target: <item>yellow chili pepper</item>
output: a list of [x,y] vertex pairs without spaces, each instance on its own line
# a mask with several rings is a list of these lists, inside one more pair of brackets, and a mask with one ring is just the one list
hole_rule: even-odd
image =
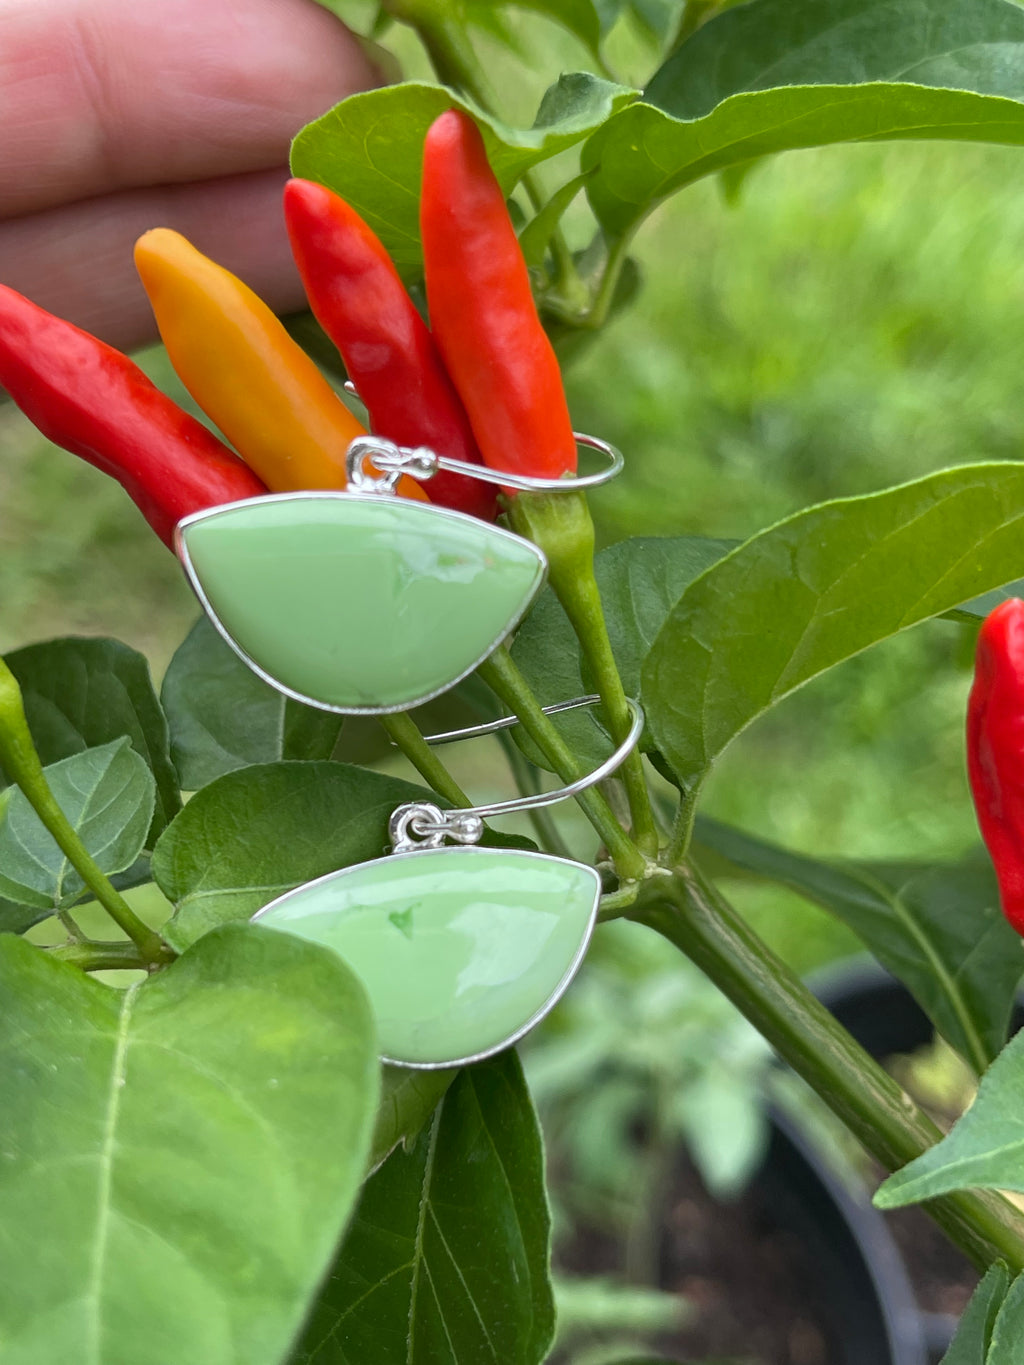
[[[237,277],[201,253],[177,232],[162,227],[145,233],[136,244],[135,261],[171,362],[188,391],[272,492],[345,487],[345,456],[350,440],[366,433],[311,360],[293,340],[269,307]],[[407,496],[425,497],[418,485],[404,478],[399,490]]]

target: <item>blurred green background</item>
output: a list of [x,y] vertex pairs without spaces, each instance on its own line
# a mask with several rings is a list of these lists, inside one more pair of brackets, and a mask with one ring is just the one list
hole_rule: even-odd
[[[881,488],[950,464],[1019,455],[1024,417],[1024,197],[1018,192],[1019,150],[942,144],[896,144],[793,154],[756,167],[732,203],[715,180],[696,185],[669,204],[644,228],[635,247],[644,282],[640,297],[578,359],[567,376],[575,424],[620,444],[628,457],[627,475],[593,499],[604,542],[639,532],[742,537],[813,501]],[[872,856],[953,855],[976,839],[963,770],[961,733],[971,642],[962,627],[939,620],[854,660],[781,705],[737,742],[710,783],[704,809],[778,841],[812,852]],[[0,413],[0,649],[68,633],[111,633],[147,652],[159,674],[195,613],[177,568],[116,485],[43,441],[9,404]],[[744,906],[800,969],[855,944],[822,914],[773,889],[739,888]],[[159,382],[181,396],[158,351],[144,361]]]

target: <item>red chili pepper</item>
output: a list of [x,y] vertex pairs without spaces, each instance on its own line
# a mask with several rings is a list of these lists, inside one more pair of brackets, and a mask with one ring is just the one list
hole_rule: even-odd
[[1003,603],[984,621],[978,639],[974,683],[970,694],[967,716],[967,749],[968,771],[979,827],[995,868],[1004,914],[1016,931],[1024,936],[1024,601],[1014,598]]
[[267,492],[265,487],[246,465],[206,428],[155,387],[133,361],[96,338],[44,310],[6,286],[0,285],[0,384],[46,437],[104,471],[121,483],[161,539],[170,546],[175,525],[185,515],[205,508]]
[[472,118],[459,110],[448,110],[432,124],[425,141],[420,218],[430,322],[450,376],[466,408],[485,463],[495,469],[554,479],[576,469],[576,447],[556,356],[540,322],[530,288],[529,274],[499,185],[489,165],[483,140]]
[[[360,397],[368,409],[374,431],[405,446],[424,445],[453,459],[480,464],[481,459],[466,412],[447,374],[435,341],[409,296],[382,243],[354,209],[325,186],[295,178],[284,189],[284,210],[293,252],[313,313],[338,349]],[[430,480],[427,489],[430,500],[493,520],[496,509],[495,491],[483,483],[441,471]]]

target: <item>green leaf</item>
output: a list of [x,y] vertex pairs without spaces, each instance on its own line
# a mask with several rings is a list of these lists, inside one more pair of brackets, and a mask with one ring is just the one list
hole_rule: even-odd
[[17,938],[0,938],[0,995],[4,1000],[0,1087],[5,1102],[0,1194],[4,1215],[0,1246],[0,1338],[5,1365],[183,1365],[278,1365],[297,1329],[357,1194],[369,1144],[379,1072],[372,1022],[362,988],[335,954],[291,936],[249,926],[231,926],[210,935],[171,967],[125,992],[101,984]]
[[445,109],[456,107],[471,113],[481,127],[491,164],[505,192],[509,194],[522,175],[533,166],[581,141],[634,96],[636,92],[586,73],[565,74],[544,96],[533,129],[515,130],[479,112],[443,86],[412,81],[351,96],[303,129],[292,143],[292,174],[325,184],[352,204],[380,237],[400,272],[407,278],[419,277],[422,259],[418,219],[423,140],[430,125]]
[[959,605],[946,614],[948,618],[975,625],[985,618],[1004,601],[1024,595],[1024,580],[1018,579]]
[[419,1134],[457,1074],[457,1070],[422,1070],[386,1065],[382,1069],[381,1093],[370,1156],[370,1169],[375,1170],[401,1142],[406,1147]]
[[[661,538],[637,537],[614,544],[596,555],[595,570],[611,641],[627,695],[639,696],[642,663],[681,593],[695,577],[728,552],[735,542],[694,537]],[[565,614],[550,588],[545,591],[523,624],[512,648],[514,659],[544,704],[567,700],[594,690],[581,658],[579,644]],[[608,739],[591,711],[581,711],[556,720],[559,728],[579,758],[596,763],[608,754]],[[523,747],[534,761],[542,761],[525,740]]]
[[695,840],[736,867],[781,883],[834,913],[857,934],[887,970],[904,982],[940,1032],[980,1073],[1005,1043],[1014,998],[1024,967],[1021,940],[1003,918],[991,865],[985,857],[958,864],[879,864],[811,858],[761,841],[713,820],[698,819]]
[[956,1190],[975,1188],[1024,1192],[1024,1107],[1020,1104],[1024,1086],[1024,1031],[1013,1037],[982,1078],[973,1106],[960,1118],[945,1138],[883,1182],[873,1201],[882,1209],[902,1206]]
[[348,1235],[311,1317],[292,1365],[539,1365],[550,1344],[555,1321],[548,1267],[550,1226],[544,1187],[543,1154],[536,1119],[516,1055],[512,1050],[460,1073],[411,1151],[396,1150],[366,1184]]
[[986,1365],[986,1358],[997,1314],[1006,1295],[1010,1280],[1006,1267],[1002,1262],[994,1262],[977,1287],[963,1314],[955,1336],[939,1365]]
[[984,1365],[1017,1365],[1021,1355],[1021,1343],[1024,1338],[1024,1275],[1019,1275],[1010,1287],[1000,1308],[992,1332],[991,1345]]
[[[144,846],[153,813],[154,781],[148,766],[125,738],[81,752],[44,769],[55,799],[104,874],[122,872],[134,863]],[[29,924],[70,906],[83,895],[84,884],[20,790],[13,787],[0,795],[0,896],[36,911]]]
[[625,233],[662,198],[701,177],[765,154],[803,147],[898,138],[937,138],[1017,144],[1024,142],[1024,16],[1009,0],[916,0],[911,6],[894,0],[752,0],[706,23],[669,58],[647,87],[644,104],[624,110],[597,131],[583,148],[582,169],[599,168],[587,188],[598,219],[613,233]]
[[1024,567],[1024,467],[1008,461],[951,469],[880,493],[828,503],[800,512],[744,543],[695,580],[672,609],[642,669],[643,699],[653,740],[684,789],[696,789],[720,752],[755,718],[810,679],[871,645],[1010,579]]
[[151,847],[160,833],[181,807],[178,779],[170,757],[167,722],[152,684],[148,663],[142,654],[113,639],[69,638],[28,646],[4,657],[22,689],[28,723],[44,766],[127,735],[135,751],[146,761],[156,781],[156,799],[145,847]]
[[218,779],[195,795],[161,838],[153,855],[152,873],[157,883],[177,911],[163,931],[172,945],[181,949],[218,924],[243,920],[284,892],[336,869],[382,856],[386,848],[388,818],[399,804],[429,797],[422,787],[345,764],[329,762],[286,763],[254,765]]
[[184,790],[196,791],[228,772],[252,764],[286,759],[309,760],[330,758],[339,736],[344,717],[293,701],[260,680],[222,638],[206,618],[202,616],[172,658],[163,683],[162,700],[170,726],[171,753]]

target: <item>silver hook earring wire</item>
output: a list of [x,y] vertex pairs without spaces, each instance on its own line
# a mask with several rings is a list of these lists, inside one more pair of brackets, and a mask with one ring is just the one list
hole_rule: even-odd
[[[521,723],[517,716],[511,715],[469,727],[423,736],[425,742],[429,745],[440,745],[495,733],[515,726]],[[598,694],[591,694],[586,696],[545,706],[541,708],[546,715],[554,715],[577,709],[594,706],[602,701]]]
[[[405,447],[375,435],[357,437],[349,445],[346,457],[346,469],[350,489],[359,492],[388,494],[394,492],[399,479],[404,473],[419,481],[428,481],[440,469],[490,484],[525,491],[562,491],[600,486],[616,477],[624,467],[624,458],[617,448],[595,437],[581,433],[573,433],[577,443],[602,454],[608,461],[606,467],[591,474],[550,479],[519,475],[441,456],[427,447]],[[368,473],[367,465],[378,474]]]
[[[476,844],[482,836],[484,819],[551,806],[579,794],[614,774],[639,742],[645,723],[644,711],[636,701],[628,700],[632,723],[628,734],[602,764],[574,782],[555,790],[511,799],[482,806],[444,811],[432,803],[410,803],[395,809],[388,825],[394,853],[408,852],[420,848],[440,848],[447,838],[461,844]],[[430,739],[435,743],[487,733],[518,723],[518,718],[513,717]],[[545,709],[550,713],[593,703],[600,698],[588,697]]]

